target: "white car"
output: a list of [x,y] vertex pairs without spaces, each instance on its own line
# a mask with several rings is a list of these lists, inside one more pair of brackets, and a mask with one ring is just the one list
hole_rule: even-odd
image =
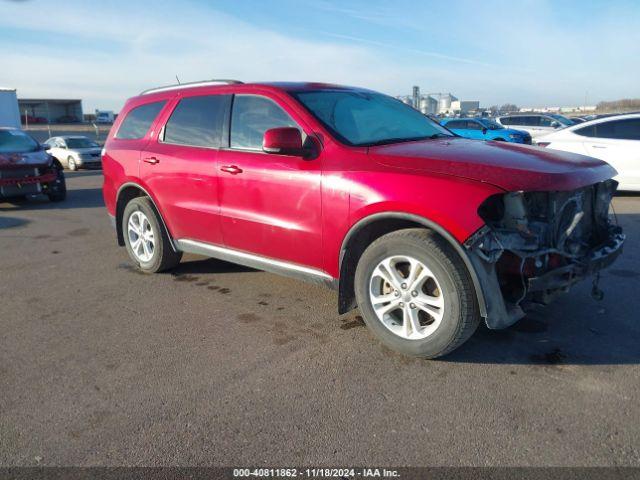
[[84,136],[58,136],[49,139],[44,143],[50,147],[49,153],[68,169],[74,171],[82,167],[94,167],[101,166],[101,147],[94,141]]
[[496,117],[496,121],[507,128],[512,128],[528,132],[532,138],[547,134],[574,124],[570,119],[558,114],[537,114],[531,113],[529,114],[514,114]]
[[538,146],[586,155],[606,161],[618,171],[618,176],[614,178],[619,182],[618,190],[640,191],[640,113],[611,116],[598,119],[572,126],[554,133],[537,138],[535,142]]

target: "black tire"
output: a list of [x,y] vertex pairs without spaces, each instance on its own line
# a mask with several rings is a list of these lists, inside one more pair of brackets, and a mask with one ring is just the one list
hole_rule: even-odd
[[50,201],[55,202],[60,202],[65,200],[67,195],[66,182],[63,169],[61,165],[56,162],[53,166],[56,172],[57,176],[55,180],[47,185],[46,193]]
[[[131,200],[126,206],[123,214],[122,223],[122,229],[127,251],[132,260],[143,273],[154,273],[164,271],[172,268],[179,264],[182,257],[182,252],[177,252],[173,250],[170,240],[165,229],[162,224],[158,213],[148,197],[138,197]],[[131,215],[137,211],[141,211],[147,217],[155,238],[159,240],[155,244],[153,254],[150,260],[146,262],[139,260],[132,249],[128,233],[128,222]]]
[[[383,344],[400,353],[411,356],[429,358],[435,358],[445,355],[462,345],[475,332],[480,320],[474,288],[465,264],[455,250],[442,238],[430,230],[416,228],[397,231],[384,235],[372,243],[364,252],[357,265],[355,277],[355,290],[357,303],[367,325]],[[440,324],[433,333],[423,339],[407,339],[395,334],[385,326],[375,313],[369,297],[369,283],[374,270],[382,260],[393,255],[408,255],[418,260],[428,267],[438,279],[444,299],[444,313]]]
[[75,161],[72,156],[69,156],[67,159],[67,164],[70,171],[77,171],[78,169],[77,165],[75,162]]

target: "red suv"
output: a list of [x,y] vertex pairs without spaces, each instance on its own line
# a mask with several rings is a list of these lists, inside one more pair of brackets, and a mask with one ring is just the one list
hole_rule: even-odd
[[490,329],[504,328],[519,320],[533,304],[544,304],[582,278],[607,266],[621,253],[624,235],[610,220],[608,210],[616,186],[614,169],[604,162],[578,155],[501,142],[485,142],[462,139],[396,99],[365,89],[313,83],[274,83],[244,84],[234,81],[214,81],[155,88],[129,100],[111,130],[103,156],[105,202],[116,228],[118,241],[143,272],[158,272],[175,266],[186,251],[325,284],[337,290],[339,314],[358,306],[367,325],[387,346],[411,356],[436,357],[448,353],[468,339],[483,318]]

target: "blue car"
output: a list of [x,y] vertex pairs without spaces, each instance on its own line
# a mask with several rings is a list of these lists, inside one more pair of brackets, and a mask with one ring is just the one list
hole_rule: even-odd
[[515,143],[528,144],[532,143],[531,137],[529,133],[521,130],[509,129],[489,119],[483,118],[450,118],[441,120],[440,124],[456,134],[465,138],[483,140],[505,141]]

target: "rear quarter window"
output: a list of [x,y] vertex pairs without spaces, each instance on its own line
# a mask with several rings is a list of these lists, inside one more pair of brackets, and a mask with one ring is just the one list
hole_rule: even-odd
[[118,139],[142,139],[148,131],[155,119],[166,103],[164,100],[138,106],[129,111],[119,128],[115,136]]

